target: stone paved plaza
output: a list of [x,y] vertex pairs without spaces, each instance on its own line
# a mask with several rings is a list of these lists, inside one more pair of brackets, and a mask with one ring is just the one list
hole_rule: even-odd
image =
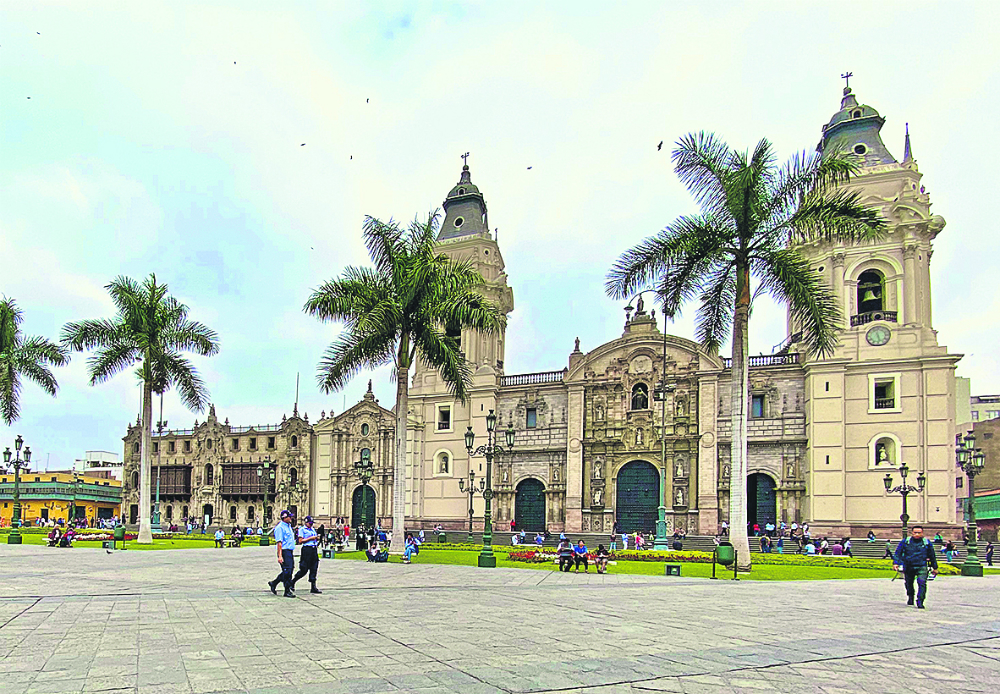
[[879,580],[780,583],[635,576],[561,574],[543,571],[323,561],[319,578],[325,594],[292,600],[271,596],[264,583],[277,572],[272,548],[108,553],[94,549],[63,550],[0,546],[0,694],[91,692],[178,694],[211,692],[338,693],[406,692],[484,694],[503,692],[763,692],[987,692],[1000,690],[1000,577],[940,579],[932,583],[927,612],[903,606],[901,583]]

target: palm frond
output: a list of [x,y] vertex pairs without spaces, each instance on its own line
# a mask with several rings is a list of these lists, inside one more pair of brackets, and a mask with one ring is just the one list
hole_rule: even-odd
[[711,354],[717,354],[723,344],[729,337],[732,327],[736,290],[735,263],[731,262],[716,262],[705,274],[700,300],[701,304],[696,317],[696,338]]
[[752,268],[770,295],[788,306],[792,320],[803,331],[803,339],[817,355],[826,356],[833,352],[837,344],[837,328],[841,313],[841,308],[831,290],[803,256],[796,249],[781,249],[763,254],[753,259]]
[[20,392],[20,381],[12,359],[7,355],[0,355],[0,415],[6,425],[10,425],[19,418],[20,410],[19,398]]
[[704,213],[722,216],[729,214],[726,205],[729,196],[728,187],[729,163],[733,154],[727,144],[712,133],[702,131],[685,135],[678,140],[672,154],[672,158],[677,176],[693,195]]
[[154,375],[153,386],[154,393],[158,387],[165,391],[171,387],[175,388],[183,404],[191,411],[200,412],[209,404],[209,392],[193,364],[185,357],[175,351],[168,351],[156,356],[156,365],[151,369]]
[[398,337],[396,332],[388,332],[383,333],[372,331],[361,333],[357,331],[347,330],[338,337],[327,349],[319,364],[317,382],[322,392],[329,393],[342,389],[360,369],[373,369],[393,361]]
[[446,335],[435,327],[430,325],[424,325],[422,330],[418,331],[414,336],[414,342],[422,358],[431,366],[437,369],[455,397],[463,402],[468,400],[468,391],[471,384],[472,368],[460,350],[456,341]]
[[116,342],[96,350],[87,360],[91,386],[105,382],[122,371],[133,366],[143,354],[135,344],[127,342]]
[[163,330],[161,342],[165,348],[193,352],[202,356],[213,356],[219,352],[220,348],[219,339],[216,332],[198,321],[184,320],[178,323],[170,325]]
[[403,245],[403,233],[397,222],[391,219],[387,222],[383,222],[376,218],[366,215],[363,225],[363,237],[370,256],[379,274],[390,274]]
[[862,205],[856,192],[845,190],[840,190],[821,195],[808,195],[782,227],[789,230],[795,238],[801,241],[839,241],[853,244],[873,242],[883,239],[888,234],[888,229],[880,213],[875,209]]

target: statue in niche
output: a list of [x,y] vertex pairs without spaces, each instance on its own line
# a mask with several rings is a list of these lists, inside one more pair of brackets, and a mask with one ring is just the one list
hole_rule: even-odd
[[676,416],[685,416],[685,404],[683,399],[678,399],[676,403]]
[[643,430],[639,428],[636,432],[636,436],[635,443],[638,447],[643,445]]
[[594,479],[601,479],[602,473],[603,460],[599,457],[594,460]]
[[879,465],[886,464],[890,464],[891,462],[887,453],[887,446],[881,442],[876,444],[876,464]]
[[675,497],[675,501],[677,506],[684,506],[684,495],[683,488],[678,488]]
[[604,409],[601,404],[597,404],[595,408],[595,419],[598,421],[602,421],[604,418]]
[[508,470],[505,468],[503,471],[503,476],[502,481],[503,483],[507,483],[509,481]]
[[595,506],[601,506],[602,502],[603,490],[600,488],[594,489],[593,502]]
[[792,461],[787,464],[787,478],[795,478],[795,465]]
[[725,463],[722,467],[722,478],[728,480],[730,477],[730,465]]
[[559,480],[559,468],[555,467],[552,472],[552,476],[553,482],[558,482]]
[[678,459],[676,463],[675,476],[678,477],[684,477],[684,467],[682,459]]

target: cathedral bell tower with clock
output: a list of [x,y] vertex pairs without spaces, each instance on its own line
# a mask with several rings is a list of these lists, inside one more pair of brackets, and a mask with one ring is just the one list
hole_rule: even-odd
[[927,491],[910,499],[911,522],[956,523],[952,451],[955,415],[955,366],[960,358],[939,344],[932,323],[930,268],[933,241],[945,226],[944,218],[930,213],[931,202],[912,152],[908,127],[904,131],[904,156],[897,162],[880,137],[885,120],[873,107],[860,103],[847,85],[839,109],[824,127],[817,149],[821,156],[844,152],[857,159],[862,171],[844,186],[859,194],[861,202],[878,210],[889,225],[889,235],[878,244],[852,245],[825,242],[800,245],[799,250],[833,289],[842,306],[840,344],[831,356],[820,360],[796,345],[797,329],[789,316],[789,351],[799,351],[805,372],[807,431],[807,515],[812,522],[849,529],[852,523],[899,525],[899,500],[886,495],[881,477],[905,462],[913,472],[924,471],[928,478]]

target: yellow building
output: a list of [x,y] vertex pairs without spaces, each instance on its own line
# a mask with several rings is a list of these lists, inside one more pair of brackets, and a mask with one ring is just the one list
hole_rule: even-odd
[[[52,519],[65,521],[70,515],[75,498],[75,518],[98,519],[120,516],[122,487],[120,480],[65,472],[23,472],[20,476],[19,492],[21,505],[21,518],[25,525],[33,525]],[[14,499],[14,474],[2,474],[0,478],[0,518],[4,527],[9,526],[13,515]]]

